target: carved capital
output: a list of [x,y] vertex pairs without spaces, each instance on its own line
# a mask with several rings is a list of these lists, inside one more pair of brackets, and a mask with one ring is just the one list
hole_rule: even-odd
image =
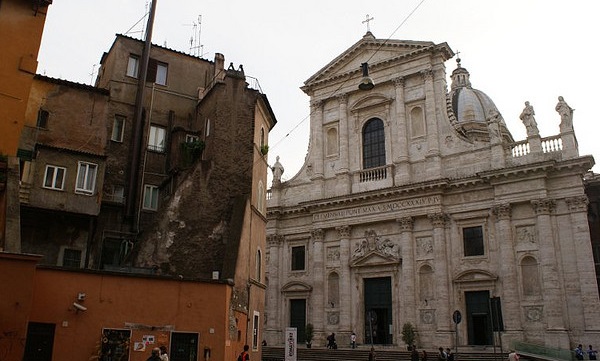
[[348,100],[348,95],[345,93],[337,95],[337,98],[340,104],[346,105]]
[[413,230],[414,221],[412,217],[403,217],[396,220],[398,223],[400,227],[401,232],[408,232]]
[[551,199],[543,199],[541,200],[532,200],[531,203],[535,213],[537,215],[549,214],[555,210],[555,200]]
[[323,102],[322,100],[314,100],[312,101],[311,101],[310,105],[313,110],[314,111],[318,111],[322,110]]
[[435,213],[433,214],[429,214],[428,217],[432,223],[433,227],[436,228],[441,228],[445,227],[448,220],[448,216],[444,213]]
[[277,234],[267,235],[267,245],[271,247],[274,246],[278,246],[279,244],[284,242],[285,238],[285,236]]
[[432,69],[425,69],[427,70],[422,70],[420,73],[423,78],[424,81],[431,81],[433,80],[433,76],[434,74]]
[[324,237],[324,233],[323,229],[315,229],[311,231],[311,236],[313,241],[322,241]]
[[403,77],[398,77],[394,79],[393,80],[395,87],[404,87],[405,85],[405,78]]
[[336,229],[340,238],[349,238],[351,230],[351,226],[345,225],[346,226],[342,226],[336,227]]
[[587,207],[589,202],[587,197],[585,196],[577,196],[579,197],[566,198],[565,200],[570,211],[573,212],[587,212]]
[[511,215],[511,205],[509,204],[499,204],[501,205],[496,205],[492,207],[492,214],[496,215],[497,220],[506,220],[510,219]]

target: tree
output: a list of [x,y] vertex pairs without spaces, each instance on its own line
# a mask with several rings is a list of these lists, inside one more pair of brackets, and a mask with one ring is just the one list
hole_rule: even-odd
[[314,334],[314,328],[312,324],[311,323],[307,323],[305,329],[305,338],[307,346],[307,348],[311,348],[312,338],[313,340]]
[[402,340],[406,343],[409,350],[411,349],[415,342],[416,338],[416,330],[412,323],[408,322],[405,322],[402,329],[401,336]]

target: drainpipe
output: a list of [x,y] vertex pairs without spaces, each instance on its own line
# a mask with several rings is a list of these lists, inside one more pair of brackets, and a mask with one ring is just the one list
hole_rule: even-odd
[[151,6],[148,19],[144,47],[141,62],[140,72],[138,74],[138,86],[136,95],[134,115],[135,120],[134,124],[133,143],[131,155],[131,163],[129,171],[129,178],[126,207],[126,216],[131,219],[134,215],[137,193],[137,184],[139,176],[139,167],[142,143],[143,125],[143,103],[146,79],[150,54],[152,33],[157,0],[153,0]]

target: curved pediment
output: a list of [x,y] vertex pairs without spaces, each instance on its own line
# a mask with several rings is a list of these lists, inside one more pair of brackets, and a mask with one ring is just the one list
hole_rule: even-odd
[[463,283],[484,282],[494,282],[498,280],[498,276],[488,271],[484,270],[468,270],[460,273],[454,277],[454,283]]
[[297,292],[310,292],[312,291],[312,287],[306,283],[298,281],[292,281],[290,282],[289,282],[283,286],[281,291],[284,293]]

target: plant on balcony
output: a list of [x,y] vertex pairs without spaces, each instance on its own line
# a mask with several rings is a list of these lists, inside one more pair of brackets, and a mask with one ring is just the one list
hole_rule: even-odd
[[260,147],[260,151],[262,155],[266,155],[267,154],[269,150],[269,146],[265,144]]
[[187,166],[193,164],[196,160],[200,158],[205,147],[205,143],[201,139],[196,141],[188,142],[182,142],[181,146],[183,158],[183,163]]

